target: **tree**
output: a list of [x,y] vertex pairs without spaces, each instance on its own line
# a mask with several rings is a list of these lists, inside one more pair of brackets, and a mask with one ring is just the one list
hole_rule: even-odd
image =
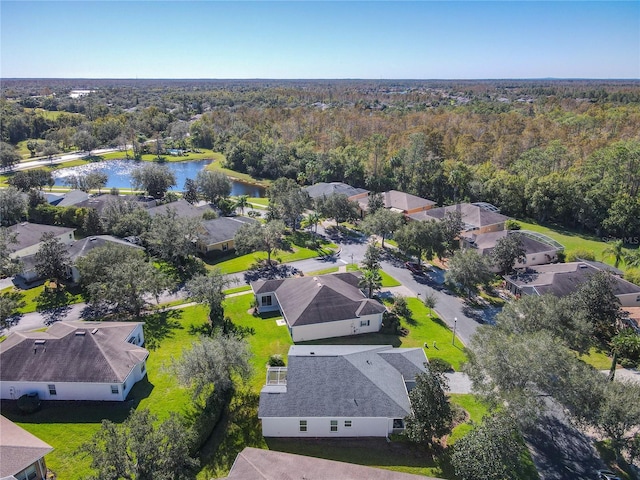
[[359,281],[359,287],[367,290],[367,294],[368,298],[372,298],[374,293],[380,289],[382,285],[382,278],[378,269],[365,269],[362,271],[362,275]]
[[197,173],[195,181],[199,195],[209,203],[216,204],[221,200],[227,198],[231,192],[231,183],[229,179],[224,173],[218,171],[202,170]]
[[241,210],[241,214],[244,215],[244,211],[249,205],[248,199],[248,195],[241,195],[237,197],[235,204],[235,208],[240,208]]
[[0,278],[13,276],[20,271],[20,260],[11,258],[10,256],[12,249],[10,245],[18,243],[16,233],[9,230],[8,228],[0,226]]
[[443,245],[447,254],[451,256],[459,243],[459,236],[464,227],[464,223],[462,220],[462,216],[460,212],[454,211],[456,212],[447,212],[442,220],[438,224],[441,233]]
[[521,234],[517,233],[511,233],[507,232],[507,235],[499,239],[491,252],[491,262],[498,267],[500,272],[508,274],[512,271],[516,262],[524,263],[526,259],[526,251]]
[[402,226],[404,219],[403,215],[383,208],[377,210],[372,214],[368,214],[364,219],[361,226],[364,231],[371,235],[375,234],[382,238],[381,247],[384,248],[384,242],[387,237],[391,235]]
[[101,218],[103,225],[105,231],[111,234],[119,237],[136,236],[140,236],[150,228],[151,218],[148,212],[136,202],[122,197],[115,196],[107,201],[101,213]]
[[267,191],[267,195],[269,199],[268,214],[268,218],[275,219],[281,219],[295,231],[300,218],[305,211],[311,206],[311,200],[307,191],[301,188],[294,180],[287,178],[279,178],[271,184]]
[[480,254],[474,249],[464,249],[456,252],[449,260],[448,266],[449,268],[445,275],[448,282],[450,282],[461,285],[467,292],[469,299],[477,290],[477,284],[484,284],[490,280],[492,276],[487,258]]
[[136,480],[186,480],[194,477],[198,461],[189,455],[193,442],[192,432],[175,412],[171,412],[169,418],[159,423],[157,417],[146,410],[132,410],[128,418],[121,424],[114,423],[109,420],[103,420],[101,428],[83,448],[92,457],[91,466],[96,472],[96,478],[107,480],[119,480],[123,479]]
[[9,320],[16,312],[20,308],[26,305],[26,304],[23,300],[24,295],[16,291],[9,291],[11,292],[0,293],[0,329],[4,329],[10,326]]
[[20,162],[21,158],[19,154],[15,148],[11,144],[4,142],[0,142],[0,167],[8,169],[12,168],[15,165]]
[[411,414],[406,417],[406,435],[412,441],[432,445],[435,439],[442,437],[451,431],[453,416],[449,400],[445,392],[448,388],[447,380],[443,373],[432,371],[430,368],[427,372],[418,374],[416,378],[416,383],[409,393],[409,397],[411,404]]
[[0,226],[9,226],[14,224],[21,220],[27,211],[27,204],[23,194],[14,187],[10,186],[0,190]]
[[183,190],[183,198],[191,204],[198,203],[199,197],[197,189],[197,185],[193,179],[187,178],[184,185]]
[[624,244],[622,240],[616,240],[603,249],[603,257],[614,257],[614,265],[617,269],[622,261],[623,263],[626,259],[624,247],[623,249]]
[[77,266],[80,274],[82,284],[86,289],[89,295],[89,304],[99,308],[110,308],[117,312],[123,312],[137,317],[147,303],[147,296],[152,295],[157,296],[168,287],[168,280],[150,263],[146,260],[143,250],[122,245],[108,243],[104,246],[93,249],[86,255],[78,260]]
[[101,188],[105,187],[107,183],[108,179],[108,175],[104,172],[100,171],[94,171],[86,174],[85,181],[86,186],[88,191],[89,190],[97,189],[99,194],[101,193]]
[[622,317],[622,313],[620,301],[615,295],[613,291],[613,280],[610,273],[603,271],[599,271],[594,274],[585,282],[581,284],[572,296],[576,303],[576,308],[582,309],[593,326],[595,335],[600,339],[607,342],[617,333],[617,326],[619,321]]
[[320,223],[321,218],[319,214],[317,212],[313,211],[311,211],[303,221],[302,224],[303,228],[307,228],[312,227],[315,234],[316,232],[317,234],[317,229],[318,223]]
[[91,151],[98,146],[98,140],[90,133],[84,130],[78,130],[74,136],[72,142],[82,151],[87,152],[88,155],[91,155]]
[[233,379],[237,377],[246,380],[251,372],[250,358],[251,354],[247,342],[237,337],[218,334],[212,337],[200,337],[199,341],[193,342],[190,349],[183,349],[182,356],[171,363],[171,369],[181,384],[190,388],[194,401],[202,401],[212,396],[220,396],[232,390],[234,386]]
[[174,174],[167,166],[152,163],[148,163],[141,167],[136,168],[131,172],[131,176],[135,189],[145,191],[151,196],[155,198],[162,198],[169,188],[176,185],[176,179]]
[[188,264],[188,259],[195,255],[199,236],[200,221],[195,218],[177,216],[177,211],[171,207],[167,207],[163,213],[159,213],[152,217],[149,230],[142,235],[150,252],[180,270]]
[[20,171],[16,172],[13,176],[8,179],[8,183],[20,190],[26,192],[34,188],[41,189],[48,184],[52,178],[51,172],[43,169],[29,169],[31,170]]
[[70,257],[66,245],[61,242],[52,232],[47,232],[42,235],[40,248],[35,255],[35,268],[39,276],[48,279],[56,280],[57,288],[60,288],[60,282],[64,279],[68,277],[71,264]]
[[83,222],[82,227],[83,232],[87,235],[99,235],[103,233],[102,224],[97,210],[93,208],[89,208]]
[[229,333],[225,331],[224,312],[223,304],[225,297],[223,290],[229,283],[218,269],[210,271],[205,275],[198,275],[188,281],[185,287],[190,297],[197,302],[206,304],[209,308],[209,321],[214,328],[218,327],[222,327],[224,333]]
[[367,214],[372,215],[381,209],[384,209],[385,205],[384,199],[381,193],[376,193],[369,195],[368,199],[367,208]]
[[409,256],[415,256],[420,264],[423,258],[432,259],[435,255],[439,255],[443,253],[443,245],[441,232],[437,222],[433,221],[412,221],[399,229],[394,236],[400,250]]
[[623,448],[633,441],[633,436],[637,431],[640,426],[640,406],[637,400],[640,396],[640,385],[630,382],[621,382],[616,381],[610,383],[604,391],[604,398],[598,410],[598,415],[597,424],[599,428],[610,440],[617,457],[621,454]]
[[526,450],[517,426],[513,419],[506,412],[498,412],[485,417],[481,424],[477,425],[468,433],[454,444],[451,462],[455,469],[456,475],[463,480],[517,480],[525,477],[524,465],[521,459]]
[[271,256],[273,252],[282,247],[285,228],[284,222],[280,220],[271,220],[265,224],[255,223],[243,225],[236,233],[234,240],[236,251],[241,254],[245,254],[260,251],[266,252],[267,256],[267,263],[271,265]]
[[381,255],[382,251],[374,242],[368,244],[362,264],[364,269],[371,270],[379,270],[380,268]]
[[50,162],[52,161],[52,157],[60,152],[60,151],[56,144],[51,141],[47,140],[44,145],[43,147],[42,154],[47,157],[47,158]]
[[358,206],[357,202],[351,201],[348,198],[345,194],[334,194],[327,198],[319,201],[317,210],[323,217],[335,219],[337,225],[343,222],[356,220],[358,217]]

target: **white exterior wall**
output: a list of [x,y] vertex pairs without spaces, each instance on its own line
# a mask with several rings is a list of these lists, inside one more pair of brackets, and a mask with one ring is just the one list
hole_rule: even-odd
[[[385,437],[393,432],[393,419],[370,417],[302,417],[298,418],[268,417],[262,419],[262,432],[264,437],[379,437]],[[339,429],[335,432],[330,431],[331,420],[337,420]],[[307,432],[300,432],[300,420],[307,420]],[[345,427],[345,420],[351,421],[352,427]]]
[[[21,396],[28,393],[37,392],[41,400],[85,400],[108,401],[124,401],[134,385],[146,375],[146,361],[136,365],[123,383],[92,383],[70,382],[18,382],[6,381],[0,382],[0,399],[17,399]],[[56,395],[51,395],[48,388],[50,384],[55,385]],[[111,393],[111,385],[118,385],[118,394]]]
[[[328,322],[319,324],[296,326],[290,327],[291,337],[294,342],[308,341],[313,340],[367,333],[374,333],[380,330],[382,323],[382,314],[374,314],[372,315],[365,315],[357,318],[339,321]],[[369,326],[361,326],[361,322],[365,322],[369,320]]]
[[[267,292],[263,293],[257,294],[255,296],[257,301],[258,307],[258,311],[259,313],[276,311],[280,310],[280,307],[276,297],[275,292]],[[263,297],[268,297],[271,296],[271,305],[263,304]]]
[[617,295],[617,297],[620,301],[623,307],[640,307],[640,292],[638,293],[634,293]]
[[[139,323],[132,331],[128,336],[126,340],[127,342],[132,343],[139,346],[143,346],[144,344],[144,336],[143,325]],[[130,341],[131,339],[135,339],[135,341],[131,342]]]

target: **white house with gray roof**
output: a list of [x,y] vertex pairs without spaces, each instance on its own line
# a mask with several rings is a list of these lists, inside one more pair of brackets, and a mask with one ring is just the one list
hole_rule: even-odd
[[308,277],[254,281],[251,285],[256,298],[259,313],[280,310],[288,327],[292,340],[297,342],[367,333],[378,332],[382,325],[382,318],[386,308],[378,301],[367,298],[358,287],[359,274],[350,272]]
[[422,348],[394,348],[389,345],[297,345],[290,347],[288,355],[288,367],[270,367],[267,372],[266,384],[261,390],[258,415],[262,422],[263,437],[386,437],[390,434],[403,432],[405,426],[404,418],[412,412],[408,393],[415,385],[415,377],[426,370],[427,359]]
[[13,479],[18,480],[41,480],[46,478],[47,472],[44,456],[54,450],[51,446],[20,427],[3,416],[0,416],[0,479],[5,480]]
[[42,400],[79,400],[124,401],[133,386],[146,375],[146,362],[149,352],[141,346],[145,341],[141,322],[102,322],[62,321],[54,324],[46,332],[13,332],[0,345],[0,399],[17,399],[24,394],[36,392]]

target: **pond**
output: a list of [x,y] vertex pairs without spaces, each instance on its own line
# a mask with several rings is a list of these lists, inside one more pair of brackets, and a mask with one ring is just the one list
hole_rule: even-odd
[[[128,189],[132,188],[130,175],[133,169],[143,166],[144,162],[123,159],[95,162],[75,167],[63,168],[52,172],[56,186],[66,186],[65,180],[67,176],[84,174],[94,171],[100,171],[106,173],[108,177],[106,188],[114,188]],[[197,161],[171,162],[163,163],[176,175],[176,186],[172,190],[181,191],[187,178],[195,179],[198,172],[211,162],[208,160],[201,160]],[[265,193],[264,187],[244,183],[231,179],[232,187],[231,196],[247,195],[251,197],[264,197]]]

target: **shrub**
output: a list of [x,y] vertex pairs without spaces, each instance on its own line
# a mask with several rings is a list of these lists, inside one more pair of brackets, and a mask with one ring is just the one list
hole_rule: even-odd
[[519,230],[521,229],[521,225],[516,221],[512,219],[508,219],[505,223],[505,226],[506,230]]
[[595,255],[593,251],[580,248],[566,252],[566,262],[574,262],[580,259],[594,261],[595,259]]
[[434,358],[429,361],[429,366],[432,371],[437,372],[445,372],[450,373],[455,371],[452,365],[448,361],[441,358]]
[[557,254],[558,262],[561,263],[565,263],[566,261],[566,254],[563,249],[562,251],[558,251]]
[[630,282],[640,286],[640,269],[631,269],[627,271],[626,271],[624,275],[624,279]]
[[35,412],[40,409],[41,403],[39,397],[37,393],[30,393],[20,396],[17,402],[17,406],[20,411],[26,414],[30,414]]
[[285,363],[281,354],[274,354],[270,356],[268,361],[268,365],[272,367],[284,367]]
[[119,195],[119,189],[115,187],[112,187],[110,190],[110,195],[117,196]]

